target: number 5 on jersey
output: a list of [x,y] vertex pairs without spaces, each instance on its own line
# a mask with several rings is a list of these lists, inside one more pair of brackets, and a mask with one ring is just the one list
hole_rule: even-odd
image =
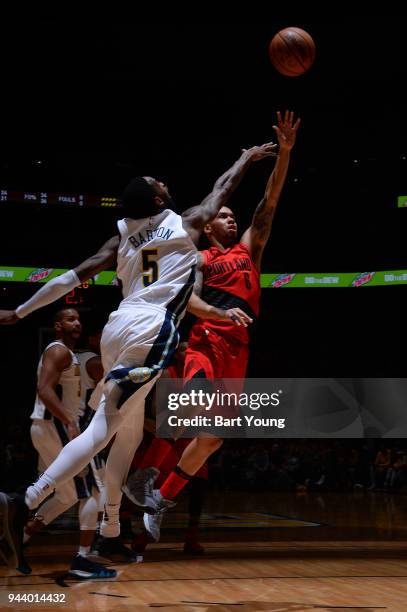
[[158,263],[156,260],[158,256],[157,249],[142,249],[142,263],[143,285],[145,287],[147,287],[153,283],[158,280]]

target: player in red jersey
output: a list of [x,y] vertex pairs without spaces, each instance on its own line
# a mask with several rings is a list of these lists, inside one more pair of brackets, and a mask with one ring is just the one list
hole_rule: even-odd
[[[213,221],[205,226],[204,231],[211,245],[209,249],[200,252],[194,293],[188,305],[188,311],[198,317],[190,333],[183,377],[186,382],[192,379],[245,378],[249,354],[247,322],[237,315],[221,316],[219,309],[227,310],[233,308],[243,310],[250,318],[250,322],[258,317],[260,293],[260,271],[262,255],[269,236],[274,215],[287,174],[291,150],[295,142],[300,119],[294,120],[294,112],[285,111],[284,118],[277,112],[277,125],[273,126],[278,138],[279,150],[275,166],[267,183],[264,196],[256,209],[250,226],[237,242],[237,227],[234,214],[229,207],[223,206]],[[174,505],[173,500],[214,451],[221,447],[223,440],[213,436],[204,435],[195,438],[186,448],[178,464],[159,489],[148,492],[144,487],[144,499],[140,501],[140,491],[136,491],[137,502],[145,508],[144,522],[147,529],[158,542],[162,512]]]
[[[153,389],[146,401],[146,416],[144,425],[145,433],[142,443],[137,450],[133,462],[128,484],[137,482],[141,478],[143,482],[145,475],[149,473],[155,482],[155,486],[160,487],[181,457],[186,447],[192,440],[183,437],[177,440],[160,439],[155,437],[155,422],[156,404],[155,393]],[[208,477],[208,466],[205,462],[188,485],[188,523],[184,541],[184,553],[192,555],[201,555],[205,552],[198,540],[199,525],[205,499],[206,485]],[[175,352],[170,365],[163,371],[162,378],[182,379],[183,375],[187,342],[181,342]],[[144,531],[135,536],[130,546],[138,555],[142,554],[151,540],[150,533]],[[129,531],[131,535],[131,507],[125,507],[121,513],[120,520],[123,528],[123,516],[129,524]]]

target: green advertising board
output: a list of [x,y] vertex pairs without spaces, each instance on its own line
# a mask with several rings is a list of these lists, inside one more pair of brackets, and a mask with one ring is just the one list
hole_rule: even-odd
[[[378,286],[400,285],[407,284],[407,270],[391,270],[387,271],[354,272],[340,273],[261,273],[261,288],[310,288]],[[0,282],[9,281],[31,283],[44,283],[66,271],[67,269],[0,266]],[[117,285],[117,279],[115,271],[104,271],[95,276],[88,284],[99,286],[112,286]]]

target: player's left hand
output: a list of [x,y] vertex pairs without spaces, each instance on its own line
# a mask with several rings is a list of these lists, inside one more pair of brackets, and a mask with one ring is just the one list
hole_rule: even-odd
[[277,112],[277,125],[272,126],[276,133],[277,134],[280,150],[291,150],[295,143],[296,139],[296,134],[301,121],[299,117],[294,122],[294,112],[286,110],[284,115],[284,119],[283,119],[280,111]]
[[278,148],[278,145],[272,142],[269,142],[259,146],[254,146],[248,149],[242,149],[242,153],[247,153],[250,157],[251,161],[258,161],[264,159],[268,157],[277,157],[276,149]]
[[253,319],[248,316],[244,311],[237,307],[225,310],[225,320],[232,320],[236,326],[242,326],[246,327],[253,322]]
[[15,310],[0,310],[0,325],[9,325],[17,323],[20,319],[19,318],[16,314]]

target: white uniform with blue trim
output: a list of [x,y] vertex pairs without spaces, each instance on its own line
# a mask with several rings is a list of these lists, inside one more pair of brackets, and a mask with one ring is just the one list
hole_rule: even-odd
[[[64,424],[50,413],[37,393],[33,411],[31,415],[32,423],[30,432],[33,445],[39,456],[39,472],[45,470],[55,459],[68,441],[68,436]],[[48,344],[41,356],[36,374],[39,380],[45,353],[54,346],[61,346],[69,351],[71,358],[71,364],[61,373],[58,383],[61,392],[60,397],[66,412],[70,419],[78,422],[81,409],[81,384],[80,365],[77,357],[62,341],[58,340]],[[92,495],[85,478],[76,477],[73,481],[71,478],[56,488],[55,495],[44,503],[38,513],[45,524],[49,524],[58,516],[77,502],[79,498],[88,498]]]
[[[94,409],[89,406],[89,399],[96,386],[96,382],[89,374],[87,368],[87,364],[90,359],[99,356],[91,351],[77,351],[75,356],[80,366],[81,387],[80,406],[80,411],[79,426],[82,433],[89,425],[94,415]],[[99,491],[103,491],[104,487],[105,471],[105,461],[101,452],[90,460],[90,466],[92,470],[94,481]],[[99,508],[100,512],[103,508],[102,506]]]
[[66,446],[41,479],[57,484],[76,474],[116,435],[110,450],[106,468],[105,511],[101,529],[102,536],[113,537],[119,535],[119,510],[122,494],[121,487],[126,480],[131,461],[143,435],[144,401],[146,396],[178,345],[178,325],[184,313],[194,285],[197,250],[182,224],[181,216],[168,209],[152,217],[136,220],[126,218],[118,222],[120,237],[117,258],[117,273],[123,284],[123,299],[117,311],[112,313],[103,331],[101,342],[101,356],[106,377],[104,384],[98,385],[91,404],[98,409],[86,430]]
[[[40,359],[37,370],[37,378],[38,380],[41,372],[44,355],[51,347],[59,345],[70,351],[71,359],[71,365],[61,373],[58,384],[61,389],[61,400],[64,406],[65,411],[71,420],[76,420],[79,418],[81,401],[81,386],[80,367],[79,362],[75,354],[61,341],[57,340],[47,345]],[[31,419],[45,419],[49,420],[53,418],[37,393],[33,411],[31,415]]]
[[136,367],[145,366],[152,367],[157,371],[163,368],[178,344],[177,327],[184,314],[194,284],[197,251],[187,231],[183,228],[181,216],[168,209],[157,215],[146,219],[135,220],[126,218],[117,222],[121,238],[118,250],[117,263],[117,274],[123,285],[123,299],[117,311],[112,313],[102,335],[101,346],[103,364],[105,372],[118,367]]

